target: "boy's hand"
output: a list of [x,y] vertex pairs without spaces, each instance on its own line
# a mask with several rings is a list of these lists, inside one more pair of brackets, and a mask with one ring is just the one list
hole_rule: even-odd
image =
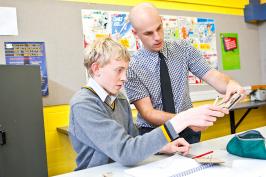
[[163,147],[160,151],[160,153],[171,154],[177,152],[182,153],[184,155],[188,154],[190,148],[190,144],[183,138],[179,138],[175,140],[170,143],[169,143]]

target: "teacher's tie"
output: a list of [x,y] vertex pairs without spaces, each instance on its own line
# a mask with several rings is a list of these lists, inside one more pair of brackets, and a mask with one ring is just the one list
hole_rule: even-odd
[[159,51],[160,65],[160,78],[161,88],[162,96],[163,110],[166,112],[175,113],[175,109],[174,100],[172,89],[171,82],[169,74],[167,65],[165,59],[166,61],[166,57],[160,52]]

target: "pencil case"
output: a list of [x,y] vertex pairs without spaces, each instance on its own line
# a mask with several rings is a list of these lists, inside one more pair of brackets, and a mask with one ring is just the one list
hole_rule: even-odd
[[254,130],[250,130],[241,134],[237,134],[228,142],[227,147],[227,151],[231,154],[233,154],[242,157],[258,159],[265,159],[266,161],[266,150],[265,139],[261,134],[259,131]]

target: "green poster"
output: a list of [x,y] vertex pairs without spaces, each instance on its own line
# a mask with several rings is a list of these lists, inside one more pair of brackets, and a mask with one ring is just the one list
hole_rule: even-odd
[[239,51],[238,34],[236,33],[220,33],[221,48],[222,54],[222,58],[223,70],[239,70],[240,68],[240,60]]

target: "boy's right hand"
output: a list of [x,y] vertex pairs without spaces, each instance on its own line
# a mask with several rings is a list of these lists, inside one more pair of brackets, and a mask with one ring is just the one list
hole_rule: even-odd
[[170,120],[172,124],[177,132],[180,132],[187,127],[192,126],[199,127],[203,127],[205,130],[206,128],[207,127],[212,126],[214,122],[215,122],[217,117],[224,117],[224,115],[229,113],[229,110],[225,108],[223,108],[213,105],[206,105],[198,107],[189,109],[178,114],[173,118]]

